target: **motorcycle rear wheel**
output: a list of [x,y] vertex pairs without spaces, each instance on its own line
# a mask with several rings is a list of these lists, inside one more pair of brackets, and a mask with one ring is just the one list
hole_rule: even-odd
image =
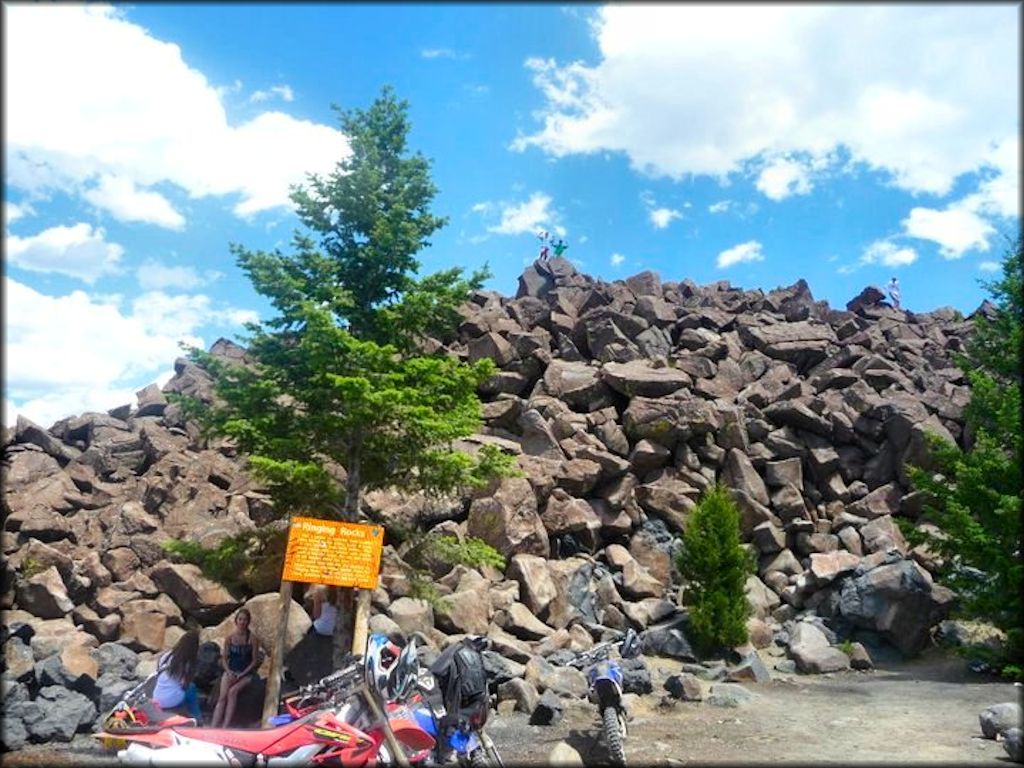
[[469,762],[470,768],[491,768],[490,760],[486,752],[483,748],[478,748],[469,755]]
[[625,766],[625,758],[622,727],[618,710],[615,706],[609,705],[602,712],[602,719],[605,742],[611,764]]

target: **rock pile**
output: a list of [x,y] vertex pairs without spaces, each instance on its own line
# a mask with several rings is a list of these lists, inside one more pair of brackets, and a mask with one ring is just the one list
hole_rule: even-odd
[[[919,651],[951,607],[952,594],[931,580],[937,562],[925,548],[909,549],[894,519],[918,517],[921,498],[908,487],[905,463],[928,464],[927,431],[963,444],[967,381],[949,356],[962,348],[971,324],[949,309],[915,315],[890,308],[868,289],[840,311],[814,299],[804,281],[769,292],[662,280],[650,271],[613,283],[592,279],[558,257],[525,269],[515,298],[479,291],[464,308],[458,339],[447,350],[464,359],[492,358],[501,370],[483,386],[485,427],[462,447],[495,444],[516,455],[524,476],[502,480],[484,493],[446,501],[379,491],[365,498],[366,514],[485,539],[508,558],[506,571],[434,564],[440,598],[435,606],[414,598],[402,564],[403,546],[387,546],[370,628],[384,632],[422,633],[438,647],[462,633],[487,633],[493,641],[488,660],[497,697],[517,709],[553,712],[559,696],[582,696],[585,680],[564,662],[617,628],[643,630],[644,653],[678,658],[700,669],[689,646],[673,560],[687,515],[711,484],[725,482],[741,509],[744,539],[758,557],[758,572],[748,580],[751,644],[723,668],[722,680],[757,681],[770,674],[754,651],[759,648],[783,671],[819,672],[868,667],[882,637],[907,655]],[[173,391],[209,399],[212,385],[205,372],[181,358],[168,385],[139,391],[137,404],[65,419],[45,429],[22,418],[4,434],[3,695],[5,748],[86,731],[126,688],[152,670],[156,653],[172,645],[187,624],[204,627],[204,639],[220,637],[243,598],[204,578],[196,567],[174,562],[160,545],[170,537],[208,545],[272,519],[272,505],[228,443],[206,442],[165,394]],[[280,574],[256,564],[247,576],[255,602],[272,603]],[[211,351],[244,362],[244,350],[221,339]],[[296,603],[293,646],[309,625]],[[695,688],[680,678],[669,689],[691,697]],[[652,686],[638,670],[638,694]]]

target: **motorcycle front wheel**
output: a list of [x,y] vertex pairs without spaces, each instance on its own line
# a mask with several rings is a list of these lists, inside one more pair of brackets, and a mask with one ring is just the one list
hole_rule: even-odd
[[615,706],[609,705],[602,712],[602,721],[606,747],[612,764],[621,766],[625,766],[625,757],[623,741],[623,730],[618,710]]

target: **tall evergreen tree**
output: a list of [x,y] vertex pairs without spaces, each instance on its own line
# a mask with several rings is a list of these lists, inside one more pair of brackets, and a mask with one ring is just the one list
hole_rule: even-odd
[[[369,109],[341,112],[341,125],[352,149],[327,179],[311,175],[308,186],[293,189],[292,197],[307,232],[295,234],[293,255],[252,251],[234,244],[231,249],[258,292],[269,298],[278,314],[264,323],[249,324],[247,346],[253,365],[226,363],[201,350],[191,350],[192,357],[214,375],[217,402],[205,407],[193,402],[190,408],[210,432],[231,437],[272,493],[277,513],[357,520],[364,491],[385,486],[441,492],[484,483],[486,478],[511,471],[511,459],[487,448],[474,457],[451,448],[454,441],[479,429],[481,421],[477,386],[496,371],[490,359],[468,365],[427,343],[454,337],[458,307],[488,275],[486,268],[466,278],[458,268],[419,278],[416,254],[444,221],[429,212],[435,192],[425,157],[407,154],[408,106],[387,87]],[[335,635],[335,658],[349,649],[351,625],[350,601],[344,596]]]
[[999,662],[1007,673],[1020,677],[1024,666],[1024,616],[1022,612],[1021,512],[1024,495],[1022,479],[1021,376],[1021,328],[1024,318],[1022,279],[1024,268],[1020,235],[1004,255],[1001,279],[984,284],[992,296],[992,311],[975,316],[973,332],[957,364],[965,371],[971,386],[971,398],[965,413],[969,445],[965,451],[937,438],[932,439],[933,466],[908,468],[913,485],[925,492],[926,502],[923,518],[941,529],[937,536],[905,525],[911,543],[925,543],[944,560],[940,576],[959,595],[959,615],[987,620],[1008,632],[1008,645]]

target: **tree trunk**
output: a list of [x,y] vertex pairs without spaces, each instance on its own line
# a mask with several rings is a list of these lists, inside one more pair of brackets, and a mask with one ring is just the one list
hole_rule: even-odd
[[[355,617],[354,589],[350,588],[343,588],[338,590],[337,616],[333,638],[333,651],[332,658],[334,669],[339,668],[345,655],[350,652],[363,653],[364,649],[356,649],[352,648]],[[342,516],[345,522],[358,522],[361,497],[361,439],[354,439],[351,443],[347,465],[346,493]]]

